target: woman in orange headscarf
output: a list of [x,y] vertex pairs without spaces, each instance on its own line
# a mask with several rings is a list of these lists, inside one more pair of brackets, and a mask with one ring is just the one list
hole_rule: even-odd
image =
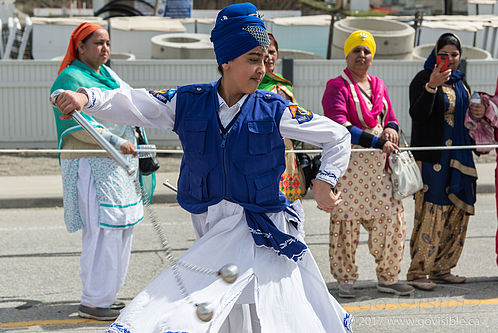
[[[61,172],[63,179],[63,197],[65,221],[69,233],[82,229],[82,248],[80,260],[81,268],[82,292],[79,316],[101,320],[114,320],[119,314],[119,309],[125,305],[114,301],[125,279],[131,250],[133,227],[143,219],[143,208],[140,194],[136,192],[133,179],[112,159],[102,154],[90,153],[60,153]],[[109,34],[104,28],[96,24],[85,22],[78,26],[71,35],[68,50],[60,66],[58,75],[51,89],[51,93],[57,89],[74,90],[80,87],[100,87],[103,91],[129,86],[104,64],[108,61],[110,54]],[[85,118],[112,144],[123,153],[130,163],[137,165],[137,159],[133,159],[130,155],[136,155],[136,141],[133,129],[129,126],[106,124],[82,113]],[[58,118],[62,113],[54,106],[54,112],[58,136],[59,149],[101,149],[73,118],[64,120]]]

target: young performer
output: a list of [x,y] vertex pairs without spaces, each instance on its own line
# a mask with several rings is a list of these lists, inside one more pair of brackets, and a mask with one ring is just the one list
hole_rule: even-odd
[[[172,268],[167,269],[129,304],[108,331],[117,332],[350,332],[352,318],[332,297],[304,240],[303,211],[300,201],[290,203],[279,190],[280,175],[285,168],[283,136],[323,147],[321,168],[314,182],[313,192],[319,208],[329,212],[341,201],[340,194],[332,191],[339,177],[343,175],[350,156],[350,135],[345,128],[326,118],[315,115],[273,93],[256,89],[264,76],[264,52],[269,44],[267,31],[254,6],[249,3],[230,5],[219,12],[211,37],[222,76],[217,82],[184,86],[175,89],[151,91],[138,90],[101,91],[97,89],[80,89],[84,93],[65,92],[58,96],[57,105],[67,118],[74,109],[110,120],[141,126],[172,130],[179,135],[184,153],[178,183],[178,203],[191,213],[198,239],[180,258],[182,262],[215,270],[228,263],[236,264],[240,271],[238,279],[232,284],[227,284],[219,279],[177,266],[190,297],[185,298],[179,289]],[[192,303],[211,302],[216,308],[211,322],[202,322],[196,316]]]

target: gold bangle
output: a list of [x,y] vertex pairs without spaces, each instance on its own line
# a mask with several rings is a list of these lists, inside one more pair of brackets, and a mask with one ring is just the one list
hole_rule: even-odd
[[425,86],[426,91],[432,94],[435,94],[437,92],[437,88],[433,88],[429,86],[429,83],[426,83]]

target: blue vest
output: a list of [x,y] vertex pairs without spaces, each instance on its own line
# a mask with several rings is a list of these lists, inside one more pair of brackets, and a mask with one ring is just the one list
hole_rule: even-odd
[[189,85],[178,88],[174,130],[179,136],[184,151],[178,183],[178,191],[177,198],[180,205],[189,212],[198,214],[207,211],[208,206],[213,205],[224,199],[237,203],[254,212],[261,213],[282,211],[288,206],[288,202],[279,190],[280,177],[285,168],[285,147],[279,131],[279,123],[288,102],[276,94],[267,91],[259,90],[248,96],[238,115],[226,132],[222,130],[217,113],[219,106],[217,91],[219,81],[206,84]]
[[297,261],[302,258],[307,249],[306,245],[294,237],[281,232],[265,213],[286,211],[292,215],[292,209],[288,207],[290,203],[279,190],[280,177],[285,168],[285,146],[279,130],[279,123],[288,102],[279,96],[268,91],[260,90],[248,96],[237,116],[226,129],[222,128],[218,116],[219,103],[217,93],[219,82],[178,87],[174,130],[179,136],[184,151],[178,183],[177,199],[180,205],[189,212],[198,214],[206,211],[210,205],[214,205],[224,199],[240,204],[244,208],[247,224],[256,245],[272,249],[279,255],[283,255],[292,260]]

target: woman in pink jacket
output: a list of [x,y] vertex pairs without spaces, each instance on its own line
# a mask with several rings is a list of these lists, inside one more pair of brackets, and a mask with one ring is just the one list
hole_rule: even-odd
[[377,265],[378,291],[401,295],[410,295],[415,290],[398,279],[404,250],[405,230],[405,217],[402,202],[393,198],[391,176],[385,171],[387,155],[398,150],[398,122],[394,114],[386,88],[381,79],[367,74],[376,50],[375,42],[372,35],[366,31],[356,31],[351,34],[344,44],[347,67],[341,75],[328,81],[322,101],[324,115],[343,125],[350,131],[353,147],[367,147],[378,148],[378,151],[352,153],[346,174],[340,178],[336,187],[342,192],[343,202],[330,213],[330,243],[329,252],[331,273],[339,283],[339,297],[355,298],[353,284],[358,278],[358,271],[355,262],[355,255],[359,240],[360,229],[362,225],[369,233],[368,248]]

